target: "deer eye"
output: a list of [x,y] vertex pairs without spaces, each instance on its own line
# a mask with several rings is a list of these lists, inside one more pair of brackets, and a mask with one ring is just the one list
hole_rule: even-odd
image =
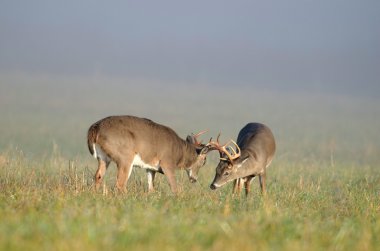
[[222,175],[227,176],[230,174],[230,171],[225,171],[227,172],[223,172],[225,173]]

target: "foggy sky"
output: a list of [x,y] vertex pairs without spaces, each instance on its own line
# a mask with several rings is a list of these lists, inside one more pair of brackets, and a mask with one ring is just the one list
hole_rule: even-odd
[[36,74],[77,75],[83,76],[100,75],[125,77],[184,83],[206,83],[218,85],[248,85],[282,89],[324,90],[338,92],[354,92],[373,95],[380,92],[380,1],[328,0],[304,0],[272,1],[0,1],[0,73],[15,72],[24,72]]

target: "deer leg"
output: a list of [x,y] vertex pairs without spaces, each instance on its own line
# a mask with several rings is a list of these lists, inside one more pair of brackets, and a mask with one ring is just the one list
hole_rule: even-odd
[[154,182],[156,171],[151,170],[147,170],[148,186],[148,190],[149,194],[150,192],[154,192]]
[[233,182],[233,192],[231,193],[236,194],[237,193],[238,179],[235,179]]
[[243,185],[245,181],[243,178],[239,178],[238,181],[238,191],[237,191],[239,196],[240,196],[242,189]]
[[254,175],[252,176],[247,177],[245,183],[244,182],[245,190],[245,194],[247,197],[250,191],[251,185],[250,187],[252,179],[254,179],[255,176]]
[[98,158],[98,168],[95,175],[95,189],[98,190],[101,184],[107,168],[110,162],[108,160],[108,162],[100,158]]
[[239,196],[240,196],[240,192],[241,194],[243,180],[240,178],[236,179],[234,181],[233,193],[238,195]]
[[266,170],[264,167],[264,172],[261,174],[259,174],[259,180],[261,191],[263,195],[266,195]]
[[116,186],[118,190],[122,192],[126,192],[126,183],[130,177],[133,166],[133,164],[131,160],[130,161],[126,161],[122,163],[118,163],[117,165],[118,169]]
[[171,189],[174,194],[177,194],[178,190],[177,189],[177,185],[175,177],[174,170],[169,168],[165,168],[164,170],[163,168],[163,171],[167,178],[170,185]]

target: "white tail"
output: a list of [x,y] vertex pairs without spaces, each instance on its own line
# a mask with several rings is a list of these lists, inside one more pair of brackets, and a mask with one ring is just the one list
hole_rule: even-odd
[[93,150],[93,155],[96,160],[97,158],[97,154],[96,147],[95,143],[92,144]]

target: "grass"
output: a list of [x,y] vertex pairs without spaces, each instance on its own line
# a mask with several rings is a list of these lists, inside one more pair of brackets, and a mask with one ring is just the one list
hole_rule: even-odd
[[[49,76],[38,77],[26,75],[0,75],[0,250],[256,250],[380,250],[380,133],[380,104],[376,99],[325,94],[292,93],[263,90],[252,91],[249,86],[242,90],[231,87],[191,86],[150,86],[145,83],[134,84],[120,79],[95,79],[57,78]],[[268,194],[265,199],[260,195],[257,179],[253,183],[252,193],[248,198],[231,195],[231,184],[212,192],[209,188],[217,161],[216,153],[211,154],[205,167],[201,169],[198,183],[190,184],[184,171],[176,173],[181,192],[174,197],[164,176],[156,175],[156,193],[146,194],[147,183],[144,170],[135,169],[128,183],[128,194],[118,194],[113,189],[116,178],[116,168],[112,164],[107,173],[103,188],[97,192],[93,191],[93,177],[97,164],[88,152],[85,139],[88,126],[97,120],[110,114],[132,114],[146,117],[170,126],[184,138],[187,133],[210,129],[209,135],[214,136],[221,130],[223,140],[236,137],[237,133],[248,121],[264,122],[272,128],[277,142],[277,152],[273,163],[268,170]]]
[[257,181],[252,184],[256,189],[248,198],[232,196],[230,187],[224,187],[214,192],[207,188],[208,183],[214,171],[208,166],[201,170],[201,178],[198,184],[190,184],[182,171],[177,178],[182,186],[179,196],[173,196],[164,177],[160,175],[157,179],[157,191],[152,194],[146,193],[146,184],[144,172],[138,169],[134,172],[128,185],[128,194],[119,194],[113,190],[114,174],[114,166],[109,172],[102,191],[93,192],[92,177],[95,167],[89,167],[85,160],[72,162],[56,154],[41,161],[30,161],[21,152],[13,151],[4,154],[0,174],[1,197],[0,202],[0,250],[102,250],[106,249],[119,250],[125,249],[132,250],[176,250],[180,249],[193,250],[250,250],[254,249],[265,250],[380,250],[380,169],[371,166],[362,167],[341,165],[337,162],[333,168],[327,163],[316,162],[296,164],[287,161],[277,162],[268,170],[269,185],[267,198],[260,197]]

